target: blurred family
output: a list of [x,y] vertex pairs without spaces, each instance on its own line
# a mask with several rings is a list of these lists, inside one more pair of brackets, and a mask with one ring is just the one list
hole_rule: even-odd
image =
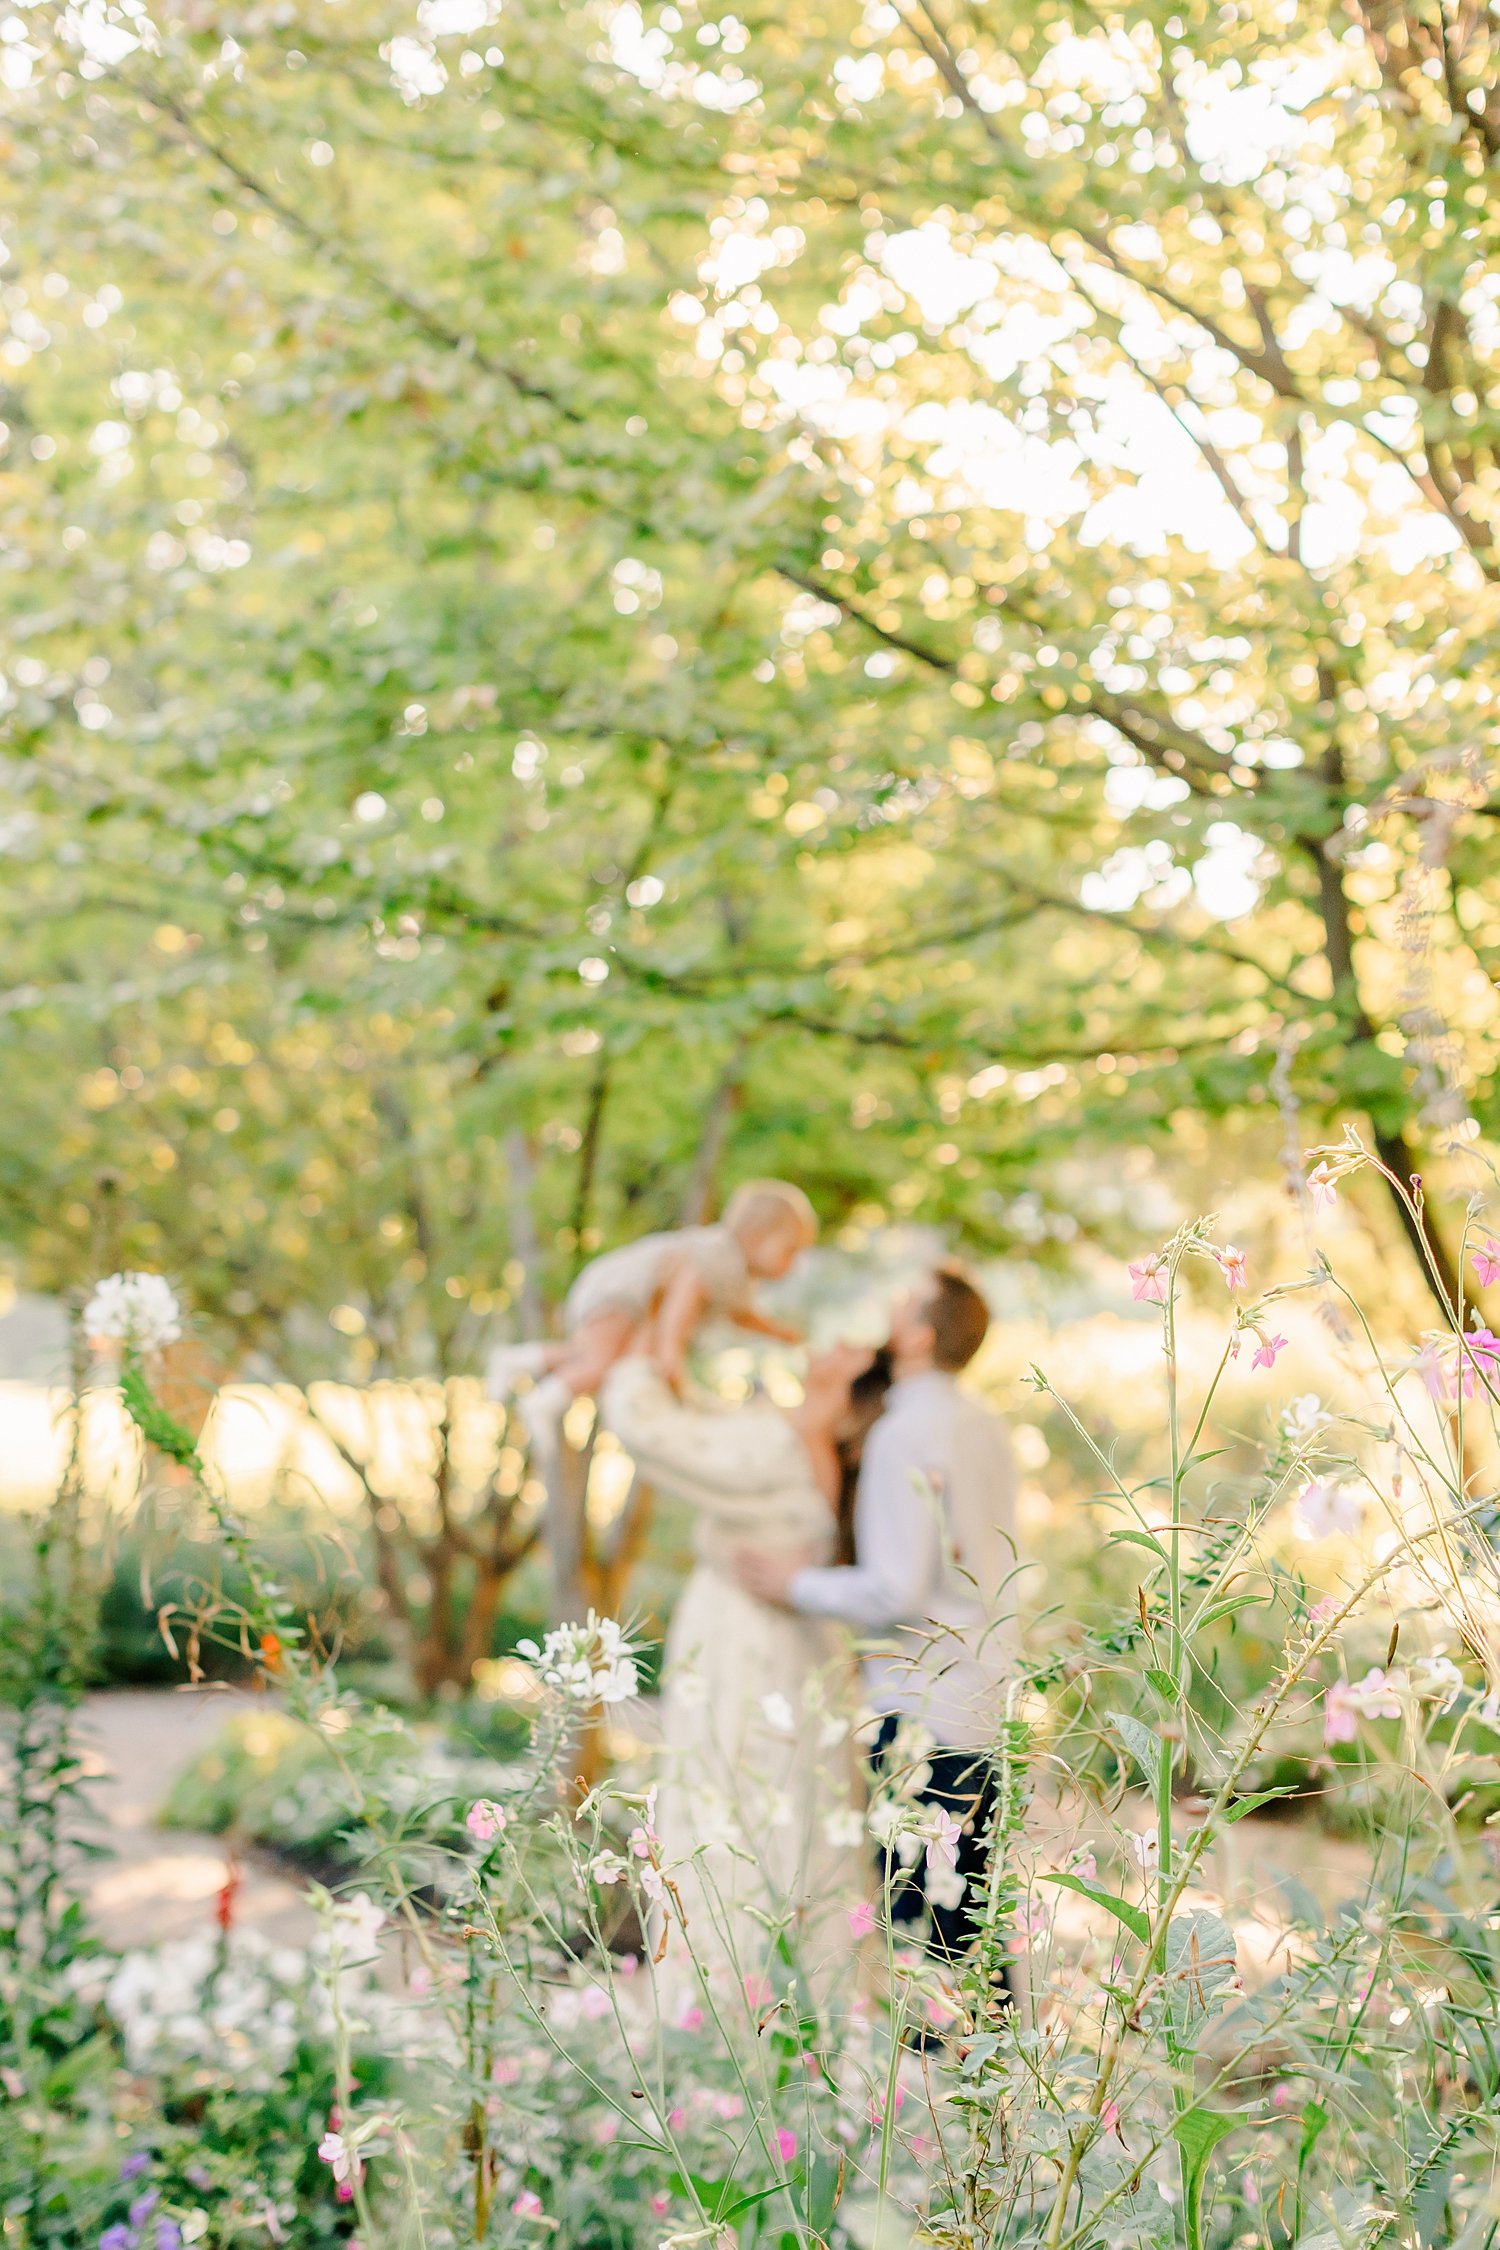
[[[946,1267],[929,1272],[892,1310],[888,1341],[878,1351],[844,1344],[808,1357],[799,1404],[785,1410],[758,1396],[739,1406],[685,1394],[684,1367],[694,1328],[713,1312],[752,1332],[792,1340],[796,1333],[754,1306],[753,1283],[787,1274],[816,1236],[812,1208],[798,1188],[768,1180],[740,1188],[719,1225],[650,1236],[593,1262],[574,1285],[564,1343],[511,1348],[491,1363],[492,1388],[533,1377],[522,1411],[549,1444],[572,1397],[589,1394],[644,1476],[691,1506],[695,1562],[669,1625],[662,1687],[663,1767],[656,1826],[690,1920],[742,1974],[753,1929],[790,1931],[800,1955],[829,1974],[873,1920],[872,1872],[894,1923],[920,1924],[934,1953],[951,1960],[963,1951],[982,1887],[991,1804],[989,1760],[1013,1646],[1014,1472],[1005,1426],[958,1382],[987,1334],[988,1308],[971,1281]],[[850,1678],[851,1638],[861,1652],[861,1687]]]

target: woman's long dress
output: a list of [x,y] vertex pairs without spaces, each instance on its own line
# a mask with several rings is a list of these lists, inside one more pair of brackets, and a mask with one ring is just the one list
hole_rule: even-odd
[[648,1361],[621,1361],[605,1385],[602,1415],[647,1478],[686,1499],[695,1510],[695,1564],[674,1610],[667,1637],[662,1692],[663,1764],[655,1825],[687,1918],[687,1952],[710,1978],[783,1990],[790,1970],[811,1997],[823,1993],[854,1959],[850,1912],[867,1888],[857,1761],[851,1737],[856,1685],[848,1648],[837,1628],[769,1606],[745,1592],[730,1574],[736,1549],[753,1547],[822,1560],[831,1549],[834,1525],[800,1439],[779,1411],[765,1403],[718,1409],[679,1402]]

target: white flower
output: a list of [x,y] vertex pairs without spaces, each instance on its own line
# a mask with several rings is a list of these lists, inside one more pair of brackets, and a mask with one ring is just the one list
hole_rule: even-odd
[[329,1917],[331,1947],[343,1961],[363,1963],[373,1958],[377,1950],[377,1938],[387,1919],[384,1911],[373,1903],[366,1892],[361,1891],[333,1906]]
[[925,1895],[929,1905],[941,1909],[954,1910],[962,1904],[967,1889],[966,1880],[956,1867],[936,1866],[929,1862],[925,1877]]
[[1336,1534],[1352,1535],[1358,1529],[1361,1512],[1360,1488],[1336,1477],[1311,1480],[1297,1496],[1294,1513],[1297,1529],[1308,1539],[1321,1540]]
[[1154,1833],[1133,1835],[1130,1840],[1132,1852],[1142,1873],[1148,1875],[1156,1872],[1159,1866],[1160,1854],[1159,1837]]
[[776,1733],[789,1737],[795,1734],[795,1720],[791,1705],[786,1697],[778,1692],[772,1692],[760,1698],[760,1710],[768,1726]]
[[627,1862],[617,1853],[607,1850],[595,1855],[589,1862],[589,1874],[596,1883],[602,1886],[609,1886],[621,1881],[627,1873]]
[[168,1282],[161,1275],[121,1271],[98,1283],[83,1312],[84,1331],[91,1340],[118,1342],[149,1353],[180,1339],[182,1331],[180,1307]]
[[575,1702],[611,1705],[629,1700],[638,1694],[638,1676],[633,1647],[616,1621],[599,1617],[591,1609],[584,1624],[567,1624],[553,1629],[540,1647],[532,1639],[518,1642],[518,1654],[532,1664],[546,1686]]
[[1281,1430],[1285,1437],[1293,1443],[1305,1443],[1332,1420],[1317,1394],[1305,1393],[1290,1400],[1284,1409],[1280,1419]]
[[866,1825],[859,1810],[852,1806],[844,1806],[828,1813],[823,1820],[823,1835],[831,1849],[853,1849],[859,1847]]
[[1461,1691],[1464,1683],[1461,1669],[1450,1659],[1439,1654],[1418,1659],[1412,1669],[1413,1684],[1418,1695],[1433,1698],[1441,1709],[1446,1709]]

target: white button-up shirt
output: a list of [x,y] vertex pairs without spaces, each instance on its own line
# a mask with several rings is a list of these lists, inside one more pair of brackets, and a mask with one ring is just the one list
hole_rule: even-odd
[[871,1704],[881,1714],[907,1714],[922,1723],[938,1747],[975,1748],[993,1736],[999,1695],[1012,1644],[1015,1468],[1004,1423],[961,1390],[951,1375],[936,1369],[903,1378],[891,1387],[884,1412],[867,1435],[853,1518],[857,1562],[848,1567],[806,1567],[793,1578],[788,1599],[803,1613],[842,1620],[879,1645],[865,1658],[865,1682]]

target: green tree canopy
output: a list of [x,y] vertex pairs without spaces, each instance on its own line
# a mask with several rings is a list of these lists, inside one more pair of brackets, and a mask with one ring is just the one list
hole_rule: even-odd
[[13,1121],[0,1150],[6,1222],[50,1280],[89,1263],[93,1181],[122,1175],[121,1251],[196,1264],[209,1306],[247,1340],[356,1291],[385,1350],[442,1359],[544,1266],[554,1286],[595,1241],[701,1201],[718,1163],[796,1172],[830,1214],[918,1213],[1001,1247],[1052,1159],[1205,1118],[1240,1119],[1368,1114],[1396,1170],[1494,1114],[1492,693],[1500,274],[1490,182],[1500,111],[1486,18],[1276,4],[676,7],[444,0],[144,8],[92,4],[15,15],[1,56],[16,198],[4,287],[8,870]]

